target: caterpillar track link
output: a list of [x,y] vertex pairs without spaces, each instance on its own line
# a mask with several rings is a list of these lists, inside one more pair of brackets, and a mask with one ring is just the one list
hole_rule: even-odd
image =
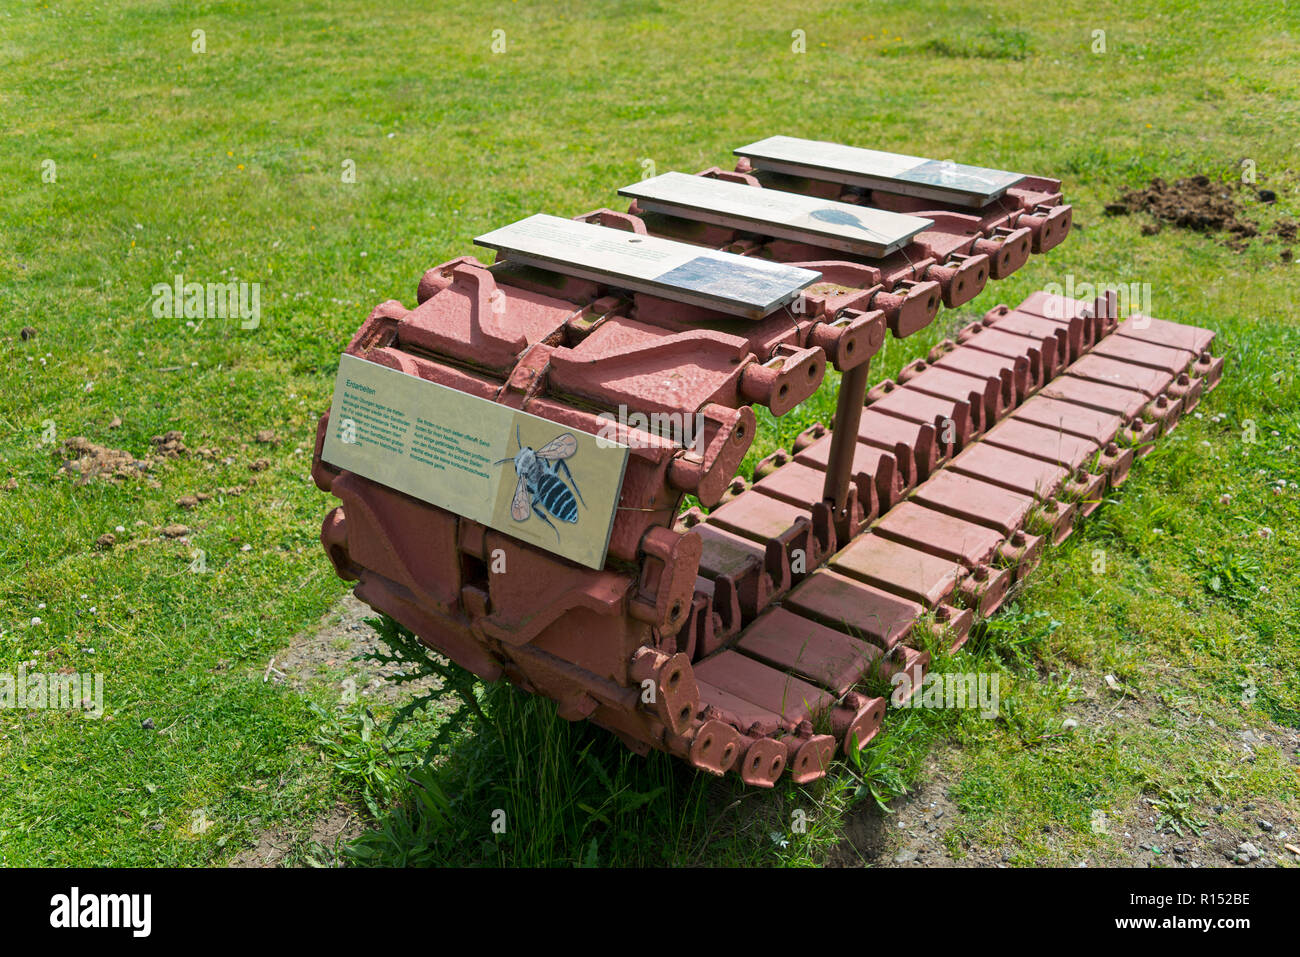
[[[761,608],[746,607],[741,629],[715,645],[698,642],[697,666],[715,671],[747,655],[799,682],[800,701],[824,707],[803,729],[805,740],[826,723],[829,705],[805,690],[808,683],[844,702],[845,687],[867,697],[884,697],[897,672],[910,671],[908,688],[916,688],[929,663],[929,648],[959,648],[969,635],[972,621],[996,613],[1010,586],[1032,572],[1048,548],[1065,540],[1078,522],[1095,512],[1106,492],[1127,480],[1135,455],[1177,425],[1177,416],[1149,416],[1163,398],[1171,407],[1217,383],[1222,361],[1208,354],[1213,337],[1179,326],[1160,329],[1169,341],[1186,341],[1177,363],[1155,371],[1126,358],[1124,369],[1105,368],[1114,381],[1098,383],[1087,357],[1061,368],[1048,380],[1029,381],[979,434],[968,437],[958,453],[923,472],[898,462],[917,453],[903,442],[893,456],[864,441],[873,420],[864,420],[857,442],[869,454],[856,463],[855,487],[876,489],[879,475],[904,486],[895,501],[872,516],[869,508],[852,536],[828,556],[814,549],[797,572],[787,550],[782,556],[781,575],[768,579]],[[756,551],[770,499],[792,504],[804,489],[803,514],[783,513],[792,525],[815,522],[817,482],[808,474],[826,459],[807,453],[828,441],[832,430],[814,426],[796,440],[794,452],[774,452],[756,467],[754,484],[740,483],[729,498],[723,524],[746,530]],[[946,342],[936,349],[956,368],[969,369],[971,381],[1002,381],[986,367],[974,346]],[[1139,317],[1111,327],[1093,346],[1105,346],[1131,331],[1150,344]],[[701,693],[720,721],[738,718],[726,701],[710,699],[713,684]],[[696,510],[683,516],[682,525],[704,531],[719,521]],[[1050,398],[1048,385],[1079,382],[1079,399]],[[913,379],[888,391],[902,406],[912,395]],[[1095,386],[1120,390],[1127,398],[1116,404],[1108,390],[1100,401],[1092,392]],[[876,650],[869,654],[860,646],[829,645],[843,638],[855,639]],[[1038,348],[1042,340],[1022,336],[1024,350]],[[785,726],[784,733],[799,739],[798,721]],[[1081,311],[1097,306],[1075,303]],[[836,747],[848,746],[843,734]]]
[[[587,566],[329,463],[323,456],[330,415],[320,419],[311,477],[340,501],[325,518],[320,539],[335,570],[368,604],[410,628],[425,644],[488,681],[505,680],[555,701],[560,717],[600,724],[639,754],[660,749],[712,774],[736,774],[756,788],[817,779],[838,755],[870,744],[886,712],[921,685],[935,653],[960,648],[975,626],[1129,475],[1133,464],[1222,378],[1210,331],[1134,314],[1120,321],[1113,296],[1086,302],[1037,292],[1014,309],[998,306],[889,380],[868,383],[870,361],[889,335],[908,336],[930,322],[941,303],[956,304],[1063,239],[1070,221],[1056,181],[1014,175],[989,198],[972,189],[949,202],[883,182],[871,188],[759,167],[743,157],[736,171],[709,170],[638,191],[629,212],[601,209],[571,220],[601,247],[661,249],[686,258],[728,254],[749,274],[809,276],[794,298],[738,304],[693,273],[679,284],[603,268],[598,255],[566,261],[500,242],[491,266],[467,255],[427,270],[410,309],[393,299],[376,306],[344,351],[349,356],[627,446],[628,456],[602,566]],[[841,372],[834,423],[812,426],[741,477],[739,467],[756,434],[755,405],[782,416],[817,391],[829,363]]]

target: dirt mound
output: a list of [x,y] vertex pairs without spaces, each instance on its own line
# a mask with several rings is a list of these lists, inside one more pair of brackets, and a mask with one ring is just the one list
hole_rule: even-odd
[[184,441],[183,433],[177,430],[171,430],[162,435],[152,437],[150,441],[157,455],[164,457],[179,457],[187,451]]
[[[169,430],[165,434],[152,437],[150,441],[152,452],[138,460],[132,453],[95,444],[83,436],[77,436],[64,442],[58,475],[71,475],[79,485],[98,477],[113,481],[142,476],[151,487],[158,487],[157,481],[146,474],[167,460],[189,456],[210,460],[220,458],[220,449],[203,446],[195,449],[186,448],[183,433],[177,430]],[[193,502],[187,502],[189,495],[176,504],[187,508],[209,498],[210,494],[195,493]],[[242,485],[228,492],[237,495],[245,489]],[[120,419],[115,418],[109,428],[120,426]],[[228,490],[222,488],[221,493],[226,495]]]
[[1241,250],[1245,245],[1245,239],[1259,235],[1258,225],[1242,217],[1242,207],[1237,195],[1241,185],[1199,175],[1180,179],[1171,184],[1154,177],[1147,188],[1127,191],[1117,200],[1107,205],[1104,211],[1110,215],[1122,215],[1135,212],[1147,212],[1160,222],[1201,232],[1229,233],[1226,243],[1230,248]]
[[64,447],[69,457],[64,460],[60,471],[75,476],[77,483],[82,484],[96,477],[118,480],[140,476],[150,468],[149,463],[136,459],[131,453],[98,445],[81,436],[66,440]]
[[152,437],[150,441],[156,458],[178,458],[184,456],[195,456],[202,459],[214,459],[219,458],[221,454],[220,449],[213,447],[203,446],[193,449],[188,448],[184,442],[184,434],[178,430],[169,430],[165,434]]

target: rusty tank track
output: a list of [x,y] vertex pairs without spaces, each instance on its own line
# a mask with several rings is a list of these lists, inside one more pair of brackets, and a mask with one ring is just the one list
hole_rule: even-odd
[[[631,449],[604,568],[589,569],[322,461],[328,414],[319,423],[312,473],[316,484],[342,502],[325,517],[321,540],[336,570],[364,601],[410,628],[429,646],[491,682],[502,678],[556,701],[561,717],[601,724],[637,753],[665,750],[712,774],[737,773],[750,785],[770,787],[787,771],[799,783],[825,775],[836,751],[868,745],[887,710],[884,689],[904,673],[917,688],[930,662],[926,647],[960,647],[977,617],[994,614],[1011,586],[1070,532],[1222,375],[1210,331],[1136,315],[1119,322],[1112,297],[1089,303],[1035,293],[1015,309],[999,306],[890,380],[868,388],[868,366],[887,333],[908,336],[930,323],[941,304],[958,305],[1064,239],[1071,221],[1057,181],[1031,177],[977,213],[885,192],[754,171],[743,158],[734,172],[711,168],[698,175],[924,215],[933,225],[881,260],[654,214],[596,209],[579,220],[818,270],[823,280],[805,291],[801,308],[753,321],[500,258],[490,267],[469,256],[432,268],[420,281],[414,310],[390,300],[375,309],[347,347],[348,354],[593,434],[609,423],[600,413],[625,409],[615,436]],[[829,362],[842,372],[835,427],[814,426],[757,465],[751,483],[736,475],[755,433],[754,404],[781,416],[817,391]],[[655,415],[701,416],[704,440],[687,448],[654,427]],[[687,493],[704,507],[682,510]]]
[[[1034,569],[1046,548],[1061,542],[1126,479],[1133,464],[1220,380],[1222,360],[1209,354],[1212,332],[1134,316],[1117,325],[1079,302],[1069,302],[1071,321],[1048,320],[1032,312],[1049,304],[1037,293],[1016,310],[999,307],[963,332],[964,343],[946,342],[902,372],[902,383],[878,384],[859,427],[854,472],[858,509],[838,530],[819,497],[831,431],[816,425],[798,437],[793,450],[775,452],[757,466],[753,485],[738,479],[713,512],[687,511],[679,523],[702,536],[701,579],[683,646],[693,655],[704,714],[739,732],[744,756],[738,770],[749,784],[771,786],[787,766],[797,783],[820,777],[836,749],[865,745],[878,730],[887,702],[875,689],[908,671],[910,690],[920,686],[936,636],[953,651],[967,641],[974,618],[995,614],[1011,585]],[[985,333],[1021,323],[1042,330],[1053,322],[1068,329],[1089,325],[1100,337],[1078,337],[1079,354],[1064,367],[1042,358],[1057,340],[1053,333],[997,341],[998,353],[980,350]],[[937,398],[930,369],[957,370],[966,399]],[[801,578],[791,571],[796,547],[817,567]],[[944,423],[972,417],[941,442]],[[756,749],[760,740],[775,740],[783,748]],[[999,371],[986,360],[1007,360]]]

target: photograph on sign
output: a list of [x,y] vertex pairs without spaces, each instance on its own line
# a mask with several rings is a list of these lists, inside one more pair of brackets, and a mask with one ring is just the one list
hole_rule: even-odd
[[475,238],[477,244],[497,250],[503,257],[516,262],[749,318],[762,318],[796,298],[804,288],[821,278],[819,272],[717,251],[680,242],[544,214],[538,214]]
[[627,462],[627,448],[609,440],[348,355],[341,358],[322,457],[326,462],[593,568],[602,568]]

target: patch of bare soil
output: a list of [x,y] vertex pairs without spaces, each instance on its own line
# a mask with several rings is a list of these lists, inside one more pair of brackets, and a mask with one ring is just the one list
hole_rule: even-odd
[[[1241,196],[1246,187],[1241,183],[1201,176],[1190,176],[1168,183],[1159,178],[1153,179],[1145,189],[1127,191],[1112,203],[1106,204],[1106,216],[1119,216],[1140,212],[1149,213],[1155,221],[1143,227],[1143,235],[1155,235],[1164,224],[1194,230],[1198,233],[1226,233],[1225,246],[1237,251],[1244,250],[1248,240],[1260,234],[1260,226],[1245,217]],[[1287,233],[1295,234],[1295,225],[1283,220],[1269,232],[1288,243]],[[1266,203],[1278,202],[1272,190],[1260,190],[1257,195]]]
[[229,866],[237,868],[278,867],[297,854],[307,855],[317,862],[338,860],[342,848],[359,836],[363,829],[359,816],[354,810],[340,803],[330,812],[316,821],[307,829],[284,827],[265,830],[259,835],[256,845],[242,850],[229,861]]
[[183,433],[177,430],[171,430],[162,435],[152,437],[151,442],[156,454],[163,457],[178,457],[187,451],[183,438]]
[[856,867],[868,865],[878,867],[982,867],[1005,866],[1010,857],[999,850],[976,846],[966,848],[963,857],[953,858],[944,842],[944,833],[961,814],[947,794],[950,784],[944,753],[936,751],[924,783],[910,792],[890,802],[890,813],[886,814],[873,806],[865,806],[845,820],[844,841],[830,855],[828,866]]
[[[153,487],[159,487],[159,483],[148,474],[154,466],[165,460],[191,455],[206,459],[216,458],[220,454],[218,449],[203,447],[191,450],[185,446],[182,432],[173,430],[151,439],[152,453],[138,459],[130,452],[96,444],[83,436],[76,436],[65,441],[62,448],[64,454],[56,474],[72,476],[77,484],[83,484],[94,479],[102,479],[115,482],[131,478],[142,478]],[[109,428],[120,427],[120,419],[115,417]]]
[[1214,867],[1227,866],[1271,867],[1300,861],[1285,845],[1295,846],[1298,835],[1296,817],[1276,803],[1249,802],[1237,807],[1215,804],[1196,808],[1197,832],[1183,827],[1183,834],[1160,825],[1162,811],[1158,798],[1145,797],[1140,804],[1111,822],[1110,828],[1121,840],[1121,849],[1097,863],[1114,866],[1147,867]]
[[375,632],[364,620],[378,615],[372,608],[349,593],[327,612],[314,630],[297,637],[289,647],[271,659],[263,674],[264,679],[302,691],[311,686],[330,684],[338,690],[341,697],[389,703],[421,695],[439,686],[433,679],[397,685],[387,680],[397,669],[394,665],[381,667],[372,661],[353,659],[382,648]]
[[1258,225],[1243,217],[1244,212],[1239,196],[1242,184],[1212,179],[1204,174],[1176,180],[1171,184],[1160,178],[1154,178],[1146,188],[1128,191],[1104,208],[1108,216],[1144,212],[1155,218],[1155,228],[1143,229],[1144,234],[1154,234],[1164,224],[1206,233],[1226,233],[1225,245],[1238,251],[1245,248],[1246,240],[1259,235]]
[[68,439],[63,443],[66,455],[57,474],[72,475],[78,485],[98,478],[114,481],[145,476],[150,467],[149,461],[136,459],[131,453],[98,445],[81,436]]
[[[437,681],[431,678],[399,686],[385,679],[396,669],[356,658],[381,647],[376,635],[365,619],[377,616],[375,611],[349,593],[324,615],[315,628],[295,638],[289,647],[270,659],[262,673],[263,680],[283,684],[299,692],[328,685],[337,692],[341,703],[350,701],[403,702],[437,688]],[[324,816],[306,825],[291,825],[265,829],[257,837],[255,845],[239,852],[229,863],[235,867],[296,866],[299,855],[311,856],[312,860],[338,862],[340,850],[361,835],[365,825],[356,810],[341,803]]]
[[[1300,863],[1300,833],[1300,816],[1274,801],[1245,802],[1235,806],[1209,799],[1184,807],[1177,830],[1168,821],[1169,802],[1179,795],[1145,795],[1135,807],[1108,810],[1093,824],[1114,839],[1112,845],[1071,863],[1075,866],[1141,867],[1267,867]],[[864,807],[846,822],[844,840],[831,856],[830,866],[927,867],[1009,867],[1015,855],[1006,848],[967,843],[960,857],[953,857],[944,841],[945,832],[962,814],[948,795],[956,773],[951,751],[934,753],[924,783],[891,803],[889,816],[872,807]],[[1155,704],[1115,694],[1103,684],[1091,695],[1071,706],[1070,713],[1083,729],[1125,724],[1150,726]],[[1300,767],[1300,732],[1270,724],[1267,728],[1238,731],[1219,729],[1222,736],[1241,751],[1243,762],[1253,761],[1256,748],[1269,745],[1289,755],[1292,763]],[[1055,842],[1052,830],[1045,828],[1042,840],[1050,848]]]

